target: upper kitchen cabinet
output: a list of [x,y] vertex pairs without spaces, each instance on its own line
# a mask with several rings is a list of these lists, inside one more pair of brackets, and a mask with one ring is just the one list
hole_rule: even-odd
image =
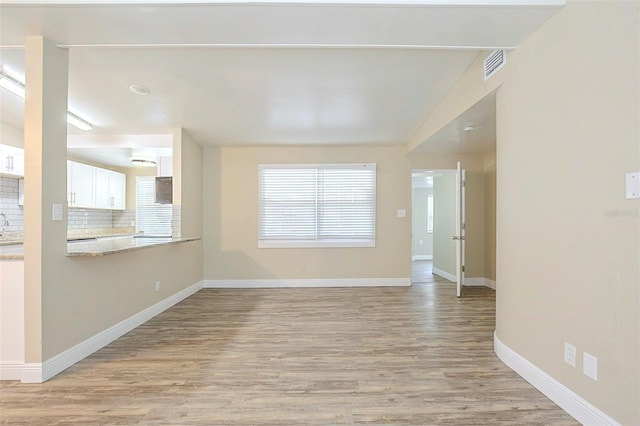
[[95,207],[103,209],[121,210],[125,210],[126,194],[126,176],[122,173],[100,168],[95,168]]
[[24,153],[23,149],[18,148],[6,145],[0,145],[0,175],[5,175],[11,177],[24,177]]
[[95,168],[96,167],[72,161],[67,161],[67,185],[68,203],[69,207],[90,208],[95,208]]
[[126,202],[126,175],[118,172],[68,160],[67,165],[67,181],[68,203],[69,207],[106,209],[115,210],[124,210]]

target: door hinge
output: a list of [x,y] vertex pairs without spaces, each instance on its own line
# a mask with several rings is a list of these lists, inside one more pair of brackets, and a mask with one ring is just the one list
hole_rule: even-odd
[[465,267],[463,264],[462,268],[462,272],[465,272]]

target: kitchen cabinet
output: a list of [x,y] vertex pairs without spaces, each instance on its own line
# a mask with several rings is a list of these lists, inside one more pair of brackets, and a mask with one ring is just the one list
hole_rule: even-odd
[[70,207],[89,208],[95,208],[95,167],[88,165],[71,161],[67,161],[67,184],[68,204]]
[[126,194],[126,176],[122,173],[100,168],[96,168],[95,185],[95,207],[104,209],[121,210],[125,210]]
[[24,177],[24,150],[16,147],[5,145],[0,145],[0,174],[5,175],[19,177]]
[[88,208],[119,210],[124,210],[126,202],[126,175],[121,173],[106,169],[72,161],[67,161],[67,183],[68,203],[69,207]]

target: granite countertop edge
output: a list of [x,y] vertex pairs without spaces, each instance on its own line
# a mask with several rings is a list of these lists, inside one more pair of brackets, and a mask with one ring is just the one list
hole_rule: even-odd
[[[103,248],[105,239],[98,238],[96,241],[91,241],[79,243],[70,243],[77,249],[69,251],[69,244],[65,256],[69,257],[91,257],[108,255],[150,248],[163,245],[182,243],[201,240],[201,237],[185,237],[166,239],[139,239],[132,237],[117,237],[121,242],[127,240],[131,245],[124,245],[117,247],[111,247]],[[24,260],[23,244],[14,244],[16,253],[2,253],[3,249],[6,250],[7,248],[0,247],[0,260]],[[80,243],[84,247],[79,247]]]
[[[108,255],[132,251],[140,250],[163,245],[182,243],[200,240],[200,237],[183,237],[181,238],[172,238],[169,240],[165,240],[143,239],[146,241],[143,244],[131,246],[101,249],[97,247],[94,249],[89,248],[79,249],[76,251],[66,251],[66,257],[92,257]],[[87,243],[85,244],[95,245],[100,244],[100,239],[96,242]]]

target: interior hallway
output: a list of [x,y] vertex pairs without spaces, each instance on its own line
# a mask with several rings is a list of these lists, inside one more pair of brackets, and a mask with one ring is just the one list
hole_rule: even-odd
[[412,262],[412,284],[423,283],[433,283],[437,282],[442,283],[449,283],[454,285],[456,284],[449,281],[432,273],[433,264],[433,260],[420,260]]
[[573,425],[576,421],[498,360],[492,349],[495,312],[495,292],[487,288],[468,288],[463,299],[455,298],[455,285],[425,273],[425,282],[410,287],[202,290],[42,385],[27,385],[16,382],[0,382],[0,423],[33,425],[48,424],[271,424],[508,424]]

